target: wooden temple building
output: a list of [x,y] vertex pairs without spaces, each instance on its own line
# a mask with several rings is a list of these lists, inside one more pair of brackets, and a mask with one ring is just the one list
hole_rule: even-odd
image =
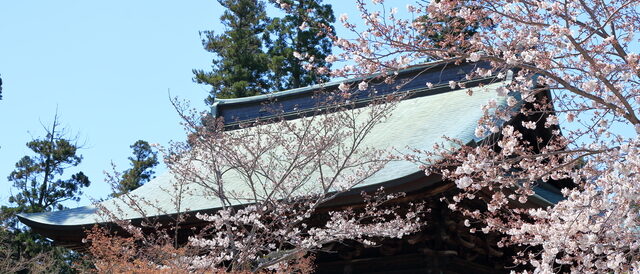
[[[403,199],[427,201],[431,210],[427,217],[427,226],[421,231],[403,238],[382,240],[379,246],[369,247],[356,243],[336,243],[328,248],[333,252],[316,254],[316,273],[507,273],[514,250],[499,249],[496,245],[499,235],[478,233],[472,234],[464,224],[461,216],[451,212],[440,198],[456,192],[455,184],[436,175],[427,176],[413,163],[405,161],[393,161],[370,178],[356,190],[336,198],[327,208],[339,208],[359,203],[360,191],[373,190],[383,186],[390,191],[402,191],[408,195]],[[409,96],[398,104],[391,117],[377,127],[366,141],[368,145],[380,148],[392,147],[400,150],[414,148],[429,150],[446,136],[472,143],[483,142],[474,135],[478,120],[483,116],[482,107],[490,100],[496,100],[499,105],[507,106],[506,98],[499,96],[495,90],[507,84],[509,77],[502,79],[490,77],[465,80],[465,75],[480,66],[488,66],[481,63],[454,64],[441,62],[435,62],[399,71],[393,84],[388,84],[381,81],[371,84],[368,91],[355,91],[351,99],[358,104],[364,105],[372,98],[370,90],[375,90],[377,96],[398,92],[410,92]],[[18,219],[34,231],[53,240],[56,244],[73,248],[81,248],[85,230],[97,223],[106,223],[110,222],[97,212],[99,207],[118,208],[118,218],[138,222],[142,217],[136,210],[129,210],[117,198],[101,202],[99,206],[93,205],[53,212],[20,215]],[[317,91],[321,89],[329,92],[337,90],[340,81],[317,86],[297,89],[266,95],[235,99],[216,99],[212,109],[212,115],[224,118],[225,124],[232,131],[240,122],[254,120],[271,115],[264,109],[264,103],[276,101],[285,115],[293,119],[307,112],[312,112],[316,106]],[[147,207],[148,214],[162,219],[177,212],[172,212],[171,195],[165,191],[173,178],[171,174],[167,172],[135,190],[131,194],[153,201],[153,207]],[[524,207],[538,207],[551,205],[563,198],[559,190],[560,184],[553,183],[540,183],[534,196],[529,199]],[[221,204],[214,198],[200,194],[196,186],[181,202],[191,213],[215,211]],[[448,81],[461,81],[467,88],[451,88]],[[468,95],[466,89],[479,86],[472,97]],[[192,219],[190,226],[198,226],[199,219]],[[520,124],[519,116],[509,123]],[[536,132],[539,136],[549,134],[544,132]],[[361,79],[352,81],[356,86]],[[425,86],[428,81],[434,86]]]

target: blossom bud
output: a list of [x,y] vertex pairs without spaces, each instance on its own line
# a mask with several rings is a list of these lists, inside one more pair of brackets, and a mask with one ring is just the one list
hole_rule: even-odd
[[362,91],[367,89],[368,87],[368,83],[364,81],[360,82],[358,85],[358,89]]

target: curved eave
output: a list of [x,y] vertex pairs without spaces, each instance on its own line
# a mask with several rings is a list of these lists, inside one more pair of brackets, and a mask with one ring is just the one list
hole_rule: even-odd
[[82,248],[83,244],[82,241],[86,236],[85,231],[91,228],[92,225],[61,225],[44,223],[32,220],[28,215],[18,214],[17,216],[20,222],[30,227],[32,231],[45,237],[53,240],[56,245],[74,249]]
[[[447,189],[451,187],[451,184],[444,184],[438,175],[425,176],[423,172],[418,172],[387,182],[356,188],[341,194],[334,199],[322,205],[319,209],[330,210],[345,206],[361,204],[362,200],[361,191],[374,191],[382,187],[393,192],[420,193],[426,189],[437,189],[429,191],[430,195],[440,193],[440,189]],[[57,245],[79,250],[85,247],[82,241],[86,236],[86,231],[95,225],[108,226],[114,226],[112,222],[91,223],[72,225],[64,225],[45,223],[29,217],[37,214],[18,214],[19,220],[24,224],[30,227],[33,231],[53,240]],[[185,212],[181,213],[190,216],[182,224],[187,227],[194,226],[204,222],[194,217],[197,213],[213,213],[220,208],[205,209]],[[175,216],[165,215],[147,217],[162,223],[169,222],[175,220]],[[142,217],[128,220],[133,224],[138,224],[143,221]]]
[[[361,191],[370,191],[378,189],[383,186],[387,189],[395,191],[412,192],[425,187],[430,187],[434,184],[440,181],[440,177],[435,175],[430,176],[426,176],[420,171],[401,177],[392,180],[379,183],[355,188],[339,195],[335,200],[323,205],[323,207],[327,207],[350,204],[359,201]],[[61,231],[78,230],[96,224],[106,224],[111,222],[106,220],[95,222],[87,222],[79,224],[67,225],[45,221],[47,216],[58,213],[63,213],[68,210],[63,211],[36,213],[25,213],[17,215],[21,222],[31,227],[44,230]],[[214,212],[220,209],[219,207],[207,208],[182,212],[181,214],[187,214],[192,215],[199,212]],[[161,218],[169,215],[163,214],[159,215],[148,216],[147,218]],[[89,209],[97,213],[98,209],[93,206],[81,207]],[[128,220],[134,221],[139,221],[144,218],[133,218]]]
[[[29,214],[17,214],[19,221],[35,230],[39,230],[47,232],[66,231],[73,230],[77,230],[84,226],[80,225],[70,225],[50,224],[35,220],[29,217]],[[36,231],[46,237],[49,237],[49,235],[46,235],[37,231]]]
[[[331,210],[345,206],[356,205],[362,203],[362,196],[359,194],[363,191],[373,191],[382,187],[391,192],[401,192],[422,197],[430,197],[455,188],[454,183],[442,181],[439,175],[431,175],[427,176],[422,172],[418,172],[387,182],[358,188],[342,194],[335,199],[323,205],[320,209]],[[96,225],[111,226],[114,224],[109,222],[101,223],[94,223],[78,225],[61,225],[44,223],[29,218],[29,214],[19,214],[18,217],[22,223],[30,227],[33,231],[53,240],[57,245],[79,250],[85,247],[82,241],[86,236],[85,231]],[[541,191],[541,188],[546,188],[544,185],[536,188],[536,193],[522,206],[526,208],[535,208],[551,206],[561,199],[561,195],[552,189]],[[207,209],[188,212],[184,212],[192,217],[186,220],[184,225],[189,226],[193,226],[203,221],[194,218],[195,213],[212,213],[220,208],[211,208]],[[151,217],[162,223],[174,220],[173,216],[162,215]],[[140,223],[142,218],[129,220],[134,224]]]

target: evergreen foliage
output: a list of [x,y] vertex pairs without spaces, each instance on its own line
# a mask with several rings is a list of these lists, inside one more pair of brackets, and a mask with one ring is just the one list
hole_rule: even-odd
[[69,200],[78,201],[84,187],[89,186],[91,180],[82,172],[78,172],[65,179],[61,178],[65,170],[80,165],[83,156],[77,154],[78,146],[69,138],[61,128],[56,115],[50,128],[45,128],[46,134],[44,138],[40,138],[30,141],[25,145],[33,151],[34,155],[21,158],[15,165],[16,169],[8,175],[8,180],[13,183],[13,187],[17,192],[9,196],[10,206],[1,206],[0,211],[0,252],[3,259],[11,262],[8,266],[15,267],[19,266],[25,269],[41,269],[38,271],[66,273],[72,272],[71,261],[77,259],[78,254],[61,247],[56,247],[48,240],[32,232],[18,223],[17,214],[45,212],[64,209],[62,202]]
[[[203,45],[206,50],[215,54],[211,71],[194,70],[194,82],[210,85],[212,88],[206,102],[211,105],[215,98],[236,98],[250,96],[310,85],[328,80],[328,76],[315,74],[311,67],[305,67],[302,61],[294,56],[294,52],[314,57],[314,66],[329,66],[323,59],[331,53],[332,42],[325,33],[319,35],[320,26],[328,26],[332,35],[334,31],[331,25],[335,19],[330,5],[322,5],[320,0],[282,0],[280,4],[289,6],[288,13],[281,18],[269,18],[266,13],[264,0],[217,0],[226,10],[220,19],[226,30],[221,34],[217,34],[212,31],[204,31]],[[305,21],[309,28],[299,28]]]
[[131,191],[141,186],[145,183],[154,178],[153,176],[154,172],[153,169],[158,163],[157,152],[153,151],[152,148],[147,141],[139,140],[129,147],[133,149],[133,156],[128,158],[131,162],[131,168],[123,172],[121,179],[116,186],[112,196],[117,196]]
[[90,179],[82,172],[78,172],[65,179],[61,178],[65,170],[80,165],[83,156],[77,154],[78,146],[64,134],[64,130],[59,128],[59,122],[56,115],[51,127],[47,130],[45,138],[35,139],[25,144],[36,154],[32,156],[24,156],[15,165],[16,169],[8,176],[8,181],[13,182],[13,187],[18,191],[9,197],[9,203],[16,205],[11,208],[3,208],[3,212],[9,211],[17,213],[28,213],[45,212],[64,209],[61,203],[68,200],[78,201],[82,193],[81,189],[90,185]]
[[[270,59],[269,69],[271,75],[273,91],[285,90],[295,88],[308,86],[329,80],[329,75],[318,75],[311,69],[305,68],[302,61],[294,56],[294,51],[302,55],[313,56],[315,65],[329,67],[325,59],[332,51],[332,42],[322,26],[329,26],[331,35],[335,35],[335,31],[331,25],[336,21],[331,5],[322,4],[322,0],[284,0],[280,3],[288,5],[290,12],[281,18],[274,18],[268,28],[274,38],[268,46],[268,52]],[[302,29],[303,24],[308,27]]]
[[12,231],[0,226],[0,273],[78,273],[75,269],[75,265],[87,264],[82,255],[62,247],[53,246],[51,242],[36,233],[29,230],[14,230]]
[[265,30],[267,23],[267,19],[264,2],[255,0],[217,0],[226,10],[220,19],[222,24],[226,27],[226,31],[218,35],[213,31],[204,31],[203,45],[206,50],[215,54],[211,72],[206,72],[202,70],[193,70],[195,76],[194,80],[198,83],[207,84],[213,86],[210,95],[205,101],[209,104],[213,103],[214,98],[235,98],[256,95],[268,90],[268,83],[265,77],[268,70],[267,64],[269,59],[263,48],[262,40],[266,38]]

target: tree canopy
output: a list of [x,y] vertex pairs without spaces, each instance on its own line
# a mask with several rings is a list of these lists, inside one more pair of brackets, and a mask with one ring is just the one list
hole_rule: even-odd
[[206,50],[215,54],[213,61],[212,71],[194,70],[195,76],[194,80],[198,83],[210,85],[212,89],[206,102],[211,104],[214,98],[233,98],[250,96],[262,93],[268,90],[268,83],[265,77],[267,73],[269,59],[263,48],[263,40],[267,39],[266,26],[268,22],[264,2],[255,0],[217,0],[226,9],[220,19],[226,30],[221,34],[217,34],[213,31],[204,31],[203,45]]
[[13,188],[16,192],[9,196],[9,206],[1,206],[0,211],[0,256],[6,256],[7,264],[0,265],[0,271],[9,270],[22,271],[26,268],[35,271],[67,273],[72,270],[71,261],[78,258],[78,254],[62,247],[56,247],[48,240],[19,224],[16,215],[20,213],[31,213],[46,212],[64,209],[63,201],[79,201],[82,189],[90,185],[90,179],[82,172],[77,172],[66,178],[63,177],[65,170],[78,166],[82,160],[82,156],[78,154],[79,147],[60,126],[57,114],[50,127],[45,127],[45,136],[25,143],[34,154],[22,157],[15,165],[15,170],[9,174],[8,180],[13,183]]
[[[280,5],[284,5],[288,11],[284,17],[272,19],[268,27],[270,35],[270,42],[267,46],[270,59],[269,69],[272,81],[272,91],[277,91],[313,85],[329,80],[329,73],[320,73],[312,68],[317,66],[322,67],[331,66],[324,59],[332,53],[332,40],[328,37],[335,34],[332,24],[336,21],[331,5],[323,4],[321,0],[290,0],[286,1],[280,1]],[[307,62],[309,57],[313,57],[313,62]]]
[[114,192],[111,196],[117,196],[131,191],[141,186],[153,178],[154,173],[153,169],[158,163],[157,152],[153,150],[150,144],[147,141],[139,140],[129,147],[133,150],[133,156],[129,157],[128,158],[131,164],[131,168],[123,172],[121,179],[115,187]]
[[63,178],[65,170],[79,165],[83,157],[77,153],[79,146],[71,139],[65,135],[64,129],[61,130],[57,115],[50,127],[45,129],[46,133],[44,137],[27,142],[26,146],[35,154],[22,157],[15,165],[16,169],[9,174],[8,179],[12,183],[16,192],[9,197],[9,203],[15,206],[2,208],[4,212],[25,213],[45,212],[64,208],[63,201],[78,201],[82,192],[82,188],[90,186],[90,179],[81,171],[73,174],[67,178]]
[[202,31],[204,49],[215,54],[211,71],[193,70],[195,82],[212,86],[206,102],[212,105],[214,98],[236,98],[250,96],[305,86],[328,80],[327,71],[319,73],[313,68],[329,66],[324,59],[331,53],[332,41],[328,37],[333,34],[332,24],[335,19],[330,5],[322,5],[320,0],[312,0],[280,1],[280,5],[291,11],[281,18],[270,18],[265,11],[265,3],[261,0],[219,0],[218,2],[226,9],[220,19],[226,30],[219,34],[213,31]]

